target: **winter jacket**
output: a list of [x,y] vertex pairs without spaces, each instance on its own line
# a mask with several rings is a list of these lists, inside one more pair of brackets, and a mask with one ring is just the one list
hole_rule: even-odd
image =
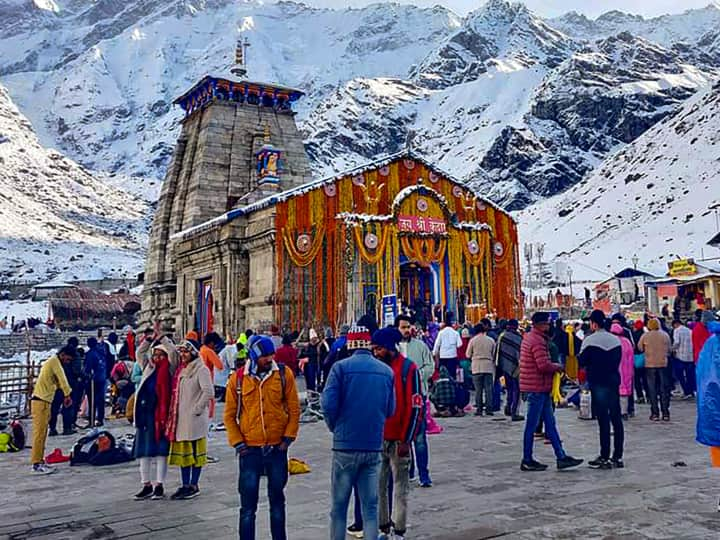
[[671,346],[670,339],[667,333],[661,330],[651,330],[642,336],[638,345],[638,349],[645,354],[645,368],[663,368],[667,366],[668,358]]
[[520,359],[520,350],[522,342],[522,338],[518,332],[514,330],[505,330],[499,335],[495,352],[496,356],[496,364],[504,373],[517,378]]
[[88,380],[92,379],[96,382],[104,382],[108,376],[107,369],[105,347],[102,343],[98,343],[93,337],[88,340],[89,349],[86,353],[84,367],[85,378]]
[[619,336],[621,344],[620,380],[619,391],[620,396],[631,396],[633,391],[634,367],[634,348],[629,339],[624,336]]
[[199,350],[200,358],[208,369],[211,375],[211,379],[214,375],[214,370],[223,370],[224,366],[218,355],[213,348],[206,345],[202,345]]
[[549,350],[549,337],[534,327],[523,339],[520,351],[520,392],[549,393],[552,388],[552,382],[554,373],[559,371],[563,368],[558,364],[554,364],[550,361]]
[[585,338],[582,344],[579,356],[579,365],[586,370],[587,380],[591,387],[618,388],[620,384],[620,366],[622,358],[622,345],[620,339],[615,335],[602,329],[596,331]]
[[720,447],[720,325],[718,325],[718,332],[707,339],[700,353],[696,369],[697,379],[697,412],[696,439],[699,443],[710,446]]
[[495,372],[495,362],[494,357],[495,343],[492,338],[483,333],[480,333],[472,338],[469,343],[467,349],[467,354],[471,361],[471,374],[491,374]]
[[360,349],[355,351],[351,357],[335,363],[332,367],[322,395],[322,407],[326,424],[333,435],[333,451],[361,451],[378,452],[382,450],[383,432],[386,421],[395,411],[393,372],[387,365],[373,357],[367,350]]
[[300,409],[294,373],[289,369],[285,369],[285,395],[283,400],[281,377],[278,366],[274,361],[270,373],[261,380],[249,374],[250,363],[246,363],[243,374],[241,394],[242,404],[240,419],[238,424],[238,399],[237,374],[229,378],[226,390],[226,400],[223,418],[229,444],[234,447],[241,443],[251,447],[274,446],[280,444],[285,439],[293,440],[298,436]]
[[71,389],[64,371],[62,363],[57,355],[53,355],[43,363],[37,380],[33,389],[33,396],[47,403],[52,403],[57,390],[61,390],[64,396],[67,397],[71,395]]
[[207,436],[209,421],[208,413],[210,400],[214,397],[214,389],[209,370],[198,358],[183,368],[177,380],[178,389],[177,410],[177,422],[175,432],[175,441],[194,441]]
[[414,440],[420,426],[420,422],[423,418],[422,413],[424,406],[419,370],[411,360],[407,371],[405,384],[403,386],[402,374],[406,358],[400,353],[394,360],[390,366],[394,374],[395,410],[393,415],[386,420],[384,431],[384,440],[389,441],[398,441],[409,443]]
[[416,364],[420,373],[422,391],[424,396],[428,396],[428,382],[433,375],[435,370],[435,363],[432,357],[431,352],[427,345],[421,340],[412,337],[409,341],[403,341],[399,344],[400,352]]

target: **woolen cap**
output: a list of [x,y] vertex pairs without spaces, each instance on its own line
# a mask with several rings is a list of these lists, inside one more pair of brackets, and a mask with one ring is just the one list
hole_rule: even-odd
[[546,323],[550,321],[550,316],[549,312],[535,312],[532,316],[530,321],[534,324],[542,323]]

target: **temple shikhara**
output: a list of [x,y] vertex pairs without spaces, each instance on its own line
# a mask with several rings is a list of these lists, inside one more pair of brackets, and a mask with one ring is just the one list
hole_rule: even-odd
[[304,95],[300,90],[246,80],[242,45],[231,76],[207,76],[175,101],[185,112],[182,129],[163,187],[152,229],[146,266],[141,321],[160,321],[180,334],[193,329],[234,335],[248,327],[262,327],[273,322],[292,330],[308,324],[334,327],[357,320],[364,313],[372,313],[381,325],[405,306],[430,317],[433,310],[454,312],[460,321],[475,321],[487,314],[508,318],[522,315],[517,230],[513,217],[409,149],[328,178],[313,179],[291,106]]

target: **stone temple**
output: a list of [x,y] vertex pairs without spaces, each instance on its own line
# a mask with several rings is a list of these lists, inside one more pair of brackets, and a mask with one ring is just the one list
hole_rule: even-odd
[[410,150],[377,159],[361,167],[327,178],[314,180],[292,106],[304,94],[298,89],[246,80],[240,46],[233,76],[206,76],[175,101],[185,112],[180,135],[162,189],[152,227],[145,270],[141,322],[157,322],[181,335],[192,329],[234,335],[248,327],[262,327],[275,323],[292,330],[313,324],[316,328],[352,322],[369,312],[380,322],[387,321],[404,306],[430,318],[434,310],[455,312],[461,320],[475,320],[486,314],[512,318],[521,314],[517,226],[510,215]]

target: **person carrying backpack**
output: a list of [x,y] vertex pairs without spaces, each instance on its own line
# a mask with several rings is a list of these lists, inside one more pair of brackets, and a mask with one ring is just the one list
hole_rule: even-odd
[[273,540],[286,540],[285,488],[288,477],[287,454],[289,446],[296,439],[299,428],[300,409],[294,374],[283,365],[278,365],[274,360],[275,349],[272,340],[265,336],[253,336],[247,343],[248,362],[228,380],[224,421],[230,446],[234,447],[238,456],[240,505],[239,534],[245,540],[253,540],[255,536],[255,524],[259,493],[260,476],[267,476],[271,534]]

